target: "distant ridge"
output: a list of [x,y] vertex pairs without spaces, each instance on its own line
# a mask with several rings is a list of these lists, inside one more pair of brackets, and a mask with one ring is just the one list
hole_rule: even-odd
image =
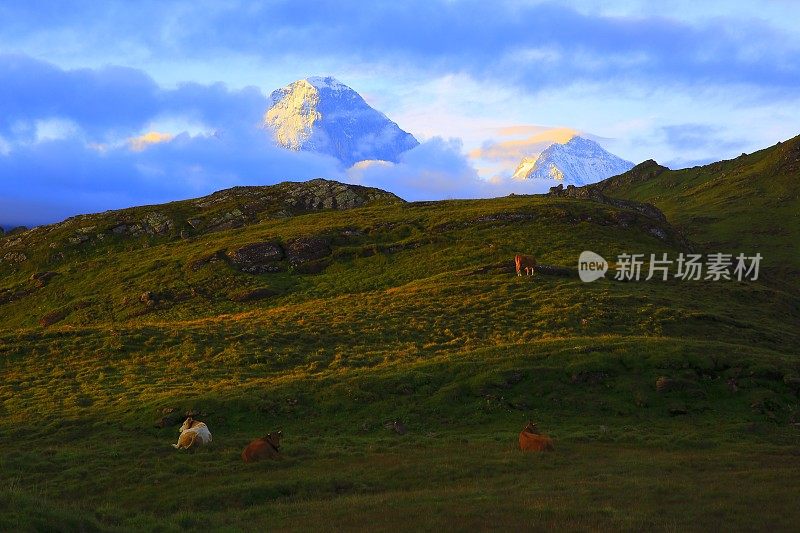
[[241,227],[272,218],[284,218],[309,212],[328,209],[343,210],[364,206],[375,202],[404,203],[402,199],[392,193],[379,189],[318,178],[305,182],[285,182],[268,186],[239,186],[219,191],[203,197],[157,205],[143,206],[75,216],[56,224],[40,226],[24,232],[4,237],[18,239],[21,245],[44,238],[54,242],[61,240],[74,245],[104,240],[108,237],[159,237],[186,238],[202,234]]

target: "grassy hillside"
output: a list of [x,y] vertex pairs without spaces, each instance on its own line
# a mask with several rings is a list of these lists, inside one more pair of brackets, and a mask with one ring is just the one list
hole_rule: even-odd
[[[84,217],[0,239],[0,519],[0,530],[182,530],[199,527],[228,530],[299,529],[587,529],[710,529],[724,519],[732,529],[790,530],[800,519],[794,500],[800,486],[797,469],[800,375],[800,304],[796,293],[773,282],[580,282],[573,271],[579,253],[587,248],[610,258],[627,251],[679,253],[689,245],[671,224],[636,211],[584,200],[535,196],[488,200],[405,203],[393,196],[318,181],[309,186],[219,193],[207,199]],[[213,448],[184,454],[170,447],[178,435],[174,421],[190,410],[208,424],[214,437]],[[283,428],[285,459],[277,463],[243,464],[238,454],[252,438]],[[521,455],[515,448],[516,434],[530,417],[555,439],[557,452],[543,456]],[[514,276],[512,257],[517,252],[531,253],[548,266],[531,279]],[[251,193],[272,199],[265,208],[243,210]],[[229,227],[208,223],[237,211],[248,214]],[[360,200],[325,204],[331,194]],[[402,436],[391,429],[397,419],[408,429]]]
[[795,274],[800,270],[800,145],[800,136],[769,148],[729,160],[698,167],[673,171],[649,161],[622,175],[610,178],[593,187],[612,197],[625,198],[652,203],[666,214],[668,218],[692,240],[715,252],[744,252],[749,254],[760,252],[764,257],[764,265],[780,268]]

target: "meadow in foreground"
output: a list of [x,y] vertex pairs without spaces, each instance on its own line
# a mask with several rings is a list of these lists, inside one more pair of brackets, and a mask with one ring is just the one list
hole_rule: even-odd
[[[531,197],[476,201],[374,205],[360,209],[271,217],[229,230],[186,236],[109,237],[58,248],[76,228],[66,225],[22,243],[30,259],[13,267],[3,263],[0,345],[0,530],[182,530],[199,527],[226,530],[301,529],[575,529],[792,529],[800,520],[794,500],[800,491],[798,428],[800,317],[796,286],[769,262],[756,282],[580,282],[568,271],[586,248],[611,258],[624,251],[679,252],[689,246],[671,226],[590,201]],[[310,234],[328,240],[328,256],[272,274],[250,274],[234,267],[225,254],[254,242],[283,241]],[[176,426],[154,427],[167,410],[196,412],[214,434],[214,444],[193,454],[175,451]],[[238,454],[251,439],[282,428],[284,460],[245,465]],[[555,439],[555,451],[541,456],[517,452],[516,435],[530,418]],[[542,263],[563,267],[558,273],[517,279],[509,263],[519,251],[535,254]],[[30,276],[45,269],[58,273],[35,287]],[[400,436],[385,426],[400,419],[409,431]],[[93,220],[92,233],[114,225]],[[262,299],[239,298],[261,288]]]

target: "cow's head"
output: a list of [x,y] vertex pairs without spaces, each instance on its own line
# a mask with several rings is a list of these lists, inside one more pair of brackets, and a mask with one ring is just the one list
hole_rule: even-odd
[[179,432],[182,432],[192,427],[194,423],[194,421],[192,417],[188,417],[184,422],[179,429]]
[[523,430],[524,431],[535,434],[540,434],[540,432],[536,424],[536,423],[533,422],[529,420]]
[[280,441],[282,437],[282,431],[273,432],[269,433],[264,437],[262,439],[270,443],[275,449],[275,450],[279,450],[280,446]]

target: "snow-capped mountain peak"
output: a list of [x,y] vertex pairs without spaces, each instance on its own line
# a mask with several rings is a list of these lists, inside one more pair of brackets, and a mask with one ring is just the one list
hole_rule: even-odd
[[300,81],[305,81],[318,89],[329,89],[337,91],[348,90],[352,90],[347,86],[330,76],[325,77],[313,76]]
[[631,169],[634,165],[606,151],[596,142],[576,135],[566,143],[555,143],[543,151],[539,156],[523,158],[514,173],[514,179],[553,179],[578,186],[594,183],[601,180],[624,172]]
[[299,80],[272,92],[269,99],[270,105],[264,116],[263,125],[273,131],[276,142],[283,148],[324,153],[335,157],[348,166],[362,160],[383,160],[396,162],[399,154],[419,144],[413,136],[400,128],[383,114],[369,106],[357,92],[332,77],[310,77]]

